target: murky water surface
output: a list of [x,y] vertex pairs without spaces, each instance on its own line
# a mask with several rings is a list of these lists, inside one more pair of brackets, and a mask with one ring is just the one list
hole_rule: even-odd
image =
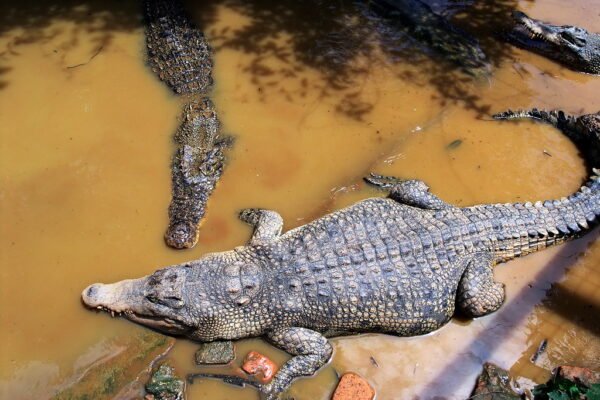
[[[0,397],[14,399],[50,398],[59,385],[104,356],[95,351],[113,337],[138,335],[142,329],[128,322],[85,310],[78,299],[83,288],[93,282],[107,282],[149,274],[158,267],[196,258],[206,252],[230,249],[247,241],[250,229],[235,218],[239,208],[264,206],[281,212],[289,229],[360,199],[381,194],[361,184],[361,177],[370,171],[426,180],[438,196],[458,205],[560,197],[578,188],[586,171],[572,144],[548,127],[528,123],[514,124],[489,121],[490,113],[508,108],[531,107],[560,108],[571,113],[594,112],[600,108],[600,79],[568,71],[547,60],[499,43],[490,35],[506,13],[517,6],[533,16],[559,23],[573,23],[600,32],[599,1],[577,0],[565,7],[563,1],[483,2],[479,10],[459,11],[455,18],[480,37],[493,66],[491,77],[472,80],[439,60],[432,61],[405,45],[401,35],[380,40],[372,33],[381,29],[350,4],[249,1],[187,3],[215,47],[215,98],[225,130],[238,138],[222,181],[213,195],[197,248],[180,253],[163,245],[170,191],[169,163],[180,104],[145,66],[140,5],[134,2],[66,2],[54,5],[34,1],[0,6],[0,63]],[[483,361],[492,361],[533,381],[543,381],[556,364],[575,364],[600,369],[600,243],[597,230],[582,239],[499,267],[495,276],[507,285],[507,302],[498,313],[472,321],[455,321],[427,337],[407,338],[373,335],[334,339],[334,360],[314,378],[300,380],[291,390],[296,399],[328,399],[338,373],[354,370],[369,380],[381,399],[466,398]],[[212,381],[189,386],[189,399],[255,399],[257,394]],[[170,356],[181,374],[199,370],[193,363],[194,344],[180,339]],[[254,338],[237,344],[239,357],[256,348],[283,362],[286,356]],[[547,351],[531,363],[531,357],[543,339],[548,341]]]

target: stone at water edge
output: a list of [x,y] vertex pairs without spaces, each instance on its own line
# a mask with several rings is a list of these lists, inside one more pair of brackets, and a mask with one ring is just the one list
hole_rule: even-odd
[[511,378],[507,371],[491,363],[485,363],[483,367],[482,373],[478,376],[475,387],[471,395],[471,397],[477,396],[477,400],[520,400],[521,396],[514,392],[511,385]]
[[366,380],[357,374],[352,372],[349,372],[342,375],[333,395],[332,400],[373,400],[375,396],[375,391]]
[[277,370],[275,363],[265,356],[255,351],[250,351],[246,356],[243,363],[242,368],[245,372],[251,375],[255,375],[261,382],[266,383],[270,381]]
[[197,365],[227,364],[234,360],[235,356],[235,352],[233,342],[229,341],[216,341],[214,342],[202,343],[195,354],[195,361]]
[[594,384],[600,384],[600,373],[586,368],[572,366],[568,366],[559,366],[554,374],[557,377],[561,378],[578,383],[580,383],[587,387],[589,387]]
[[153,373],[151,378],[145,386],[145,388],[148,393],[146,396],[146,400],[184,400],[185,382],[174,375],[174,368],[166,364],[163,364]]

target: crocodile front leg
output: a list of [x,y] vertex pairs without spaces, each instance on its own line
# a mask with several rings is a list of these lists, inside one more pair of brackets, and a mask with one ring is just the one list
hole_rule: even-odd
[[454,207],[431,193],[427,184],[420,180],[404,180],[391,176],[383,176],[372,173],[363,179],[368,183],[379,188],[389,190],[389,197],[401,203],[424,209],[439,210]]
[[463,262],[467,263],[466,269],[461,278],[458,289],[457,296],[457,306],[467,317],[478,317],[486,315],[495,311],[503,304],[505,296],[505,291],[503,283],[494,282],[493,271],[493,260],[491,255],[487,253],[478,253],[469,256]]
[[273,345],[285,351],[294,356],[282,366],[270,383],[261,387],[260,390],[265,395],[267,400],[272,400],[277,399],[280,394],[289,388],[294,379],[303,376],[311,376],[328,361],[331,356],[333,350],[327,339],[318,332],[304,328],[293,327],[274,331],[268,334],[267,338]]
[[283,226],[283,220],[279,213],[269,210],[249,208],[242,210],[239,214],[239,218],[253,227],[254,231],[249,243],[250,244],[256,244],[268,242],[278,237],[281,233]]

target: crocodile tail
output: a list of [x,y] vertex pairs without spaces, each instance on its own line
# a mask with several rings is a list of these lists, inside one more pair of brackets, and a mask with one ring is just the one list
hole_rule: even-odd
[[569,115],[559,110],[540,110],[534,108],[530,110],[510,110],[492,115],[494,119],[503,120],[532,119],[552,125],[572,140],[584,157],[586,161],[591,168],[600,168],[600,113],[584,115],[579,117]]
[[561,199],[538,202],[534,205],[530,203],[513,205],[523,215],[529,215],[529,222],[521,227],[528,231],[529,243],[519,242],[524,245],[519,251],[523,255],[547,246],[563,242],[571,238],[579,236],[599,223],[600,217],[600,113],[585,115],[578,117],[570,116],[561,111],[544,111],[533,109],[525,111],[509,111],[494,115],[494,119],[514,119],[527,118],[534,119],[551,124],[572,140],[583,155],[591,171],[589,179],[578,191],[567,197]]

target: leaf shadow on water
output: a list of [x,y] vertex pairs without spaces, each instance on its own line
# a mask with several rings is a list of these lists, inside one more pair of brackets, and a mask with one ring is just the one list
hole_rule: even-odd
[[0,38],[7,34],[9,38],[0,49],[0,90],[10,84],[9,74],[12,69],[9,64],[12,57],[19,57],[21,53],[20,46],[35,43],[43,44],[48,43],[64,31],[52,25],[58,21],[70,22],[74,24],[67,39],[61,43],[61,50],[67,51],[79,45],[79,33],[92,34],[91,39],[94,46],[90,58],[97,51],[110,45],[114,33],[121,32],[131,32],[142,27],[141,7],[139,2],[110,0],[105,1],[97,0],[67,0],[55,2],[50,1],[24,0],[16,2],[0,2]]
[[[304,95],[302,90],[287,93],[282,82],[296,78],[297,73],[305,69],[317,70],[323,81],[321,91],[324,96],[334,92],[344,93],[336,110],[359,120],[374,107],[361,94],[361,89],[368,80],[372,63],[382,59],[394,69],[397,78],[422,87],[432,87],[436,94],[431,100],[441,105],[458,104],[476,111],[478,115],[489,115],[490,107],[477,93],[477,87],[488,82],[489,72],[514,56],[512,48],[499,39],[499,33],[506,28],[497,21],[511,22],[510,15],[517,5],[515,0],[502,0],[491,2],[447,1],[433,4],[434,9],[454,20],[459,28],[444,31],[446,25],[440,28],[437,20],[431,21],[427,14],[410,17],[387,3],[409,4],[409,0],[379,0],[370,2],[309,0],[304,2],[259,0],[249,2],[241,0],[209,0],[189,8],[201,26],[212,26],[219,7],[224,6],[243,17],[244,24],[219,30],[212,28],[207,29],[213,47],[219,50],[231,49],[248,54],[253,57],[244,72],[249,73],[252,81],[264,91],[265,87],[278,90],[290,98]],[[473,61],[461,56],[478,51],[474,37],[478,40],[486,58],[486,64],[473,67]],[[441,38],[452,36],[448,43],[438,43]],[[315,82],[305,82],[305,86],[316,87]],[[422,28],[431,24],[432,29]]]
[[[245,68],[251,79],[266,95],[272,90],[280,90],[288,98],[306,96],[306,91],[318,89],[323,97],[335,92],[343,98],[336,107],[337,111],[359,120],[373,108],[373,104],[361,95],[361,88],[369,81],[370,65],[376,57],[383,57],[392,66],[399,65],[397,77],[417,85],[433,87],[436,94],[432,100],[441,104],[458,104],[476,111],[479,115],[488,114],[490,106],[477,94],[476,87],[486,82],[485,72],[477,78],[462,72],[461,60],[447,61],[449,55],[435,51],[448,45],[438,43],[444,32],[430,32],[419,28],[419,17],[413,21],[396,12],[388,3],[409,4],[409,0],[372,0],[367,2],[310,0],[300,2],[289,0],[276,1],[209,0],[199,3],[187,1],[185,5],[201,28],[206,26],[214,49],[232,49],[252,55],[252,61]],[[0,36],[14,29],[20,30],[0,53],[0,88],[7,86],[9,69],[4,65],[8,57],[18,56],[19,44],[48,41],[58,32],[48,29],[55,20],[74,21],[76,28],[68,45],[77,46],[79,32],[92,33],[96,45],[90,56],[98,49],[109,46],[114,33],[143,29],[141,1],[124,1],[68,0],[57,2],[27,0],[18,3],[10,2],[0,5]],[[478,40],[491,70],[512,57],[512,48],[498,39],[499,21],[510,21],[510,14],[517,4],[516,0],[501,0],[490,2],[475,2],[468,0],[431,1],[432,8],[451,19],[464,31]],[[244,17],[244,23],[218,31],[211,27],[217,20],[220,7],[227,7]],[[323,78],[320,83],[301,81],[297,73],[305,69],[316,71]],[[299,79],[300,90],[287,91],[281,83],[287,79]],[[448,47],[461,50],[462,44],[449,43]],[[402,64],[419,66],[416,68],[401,68]]]

